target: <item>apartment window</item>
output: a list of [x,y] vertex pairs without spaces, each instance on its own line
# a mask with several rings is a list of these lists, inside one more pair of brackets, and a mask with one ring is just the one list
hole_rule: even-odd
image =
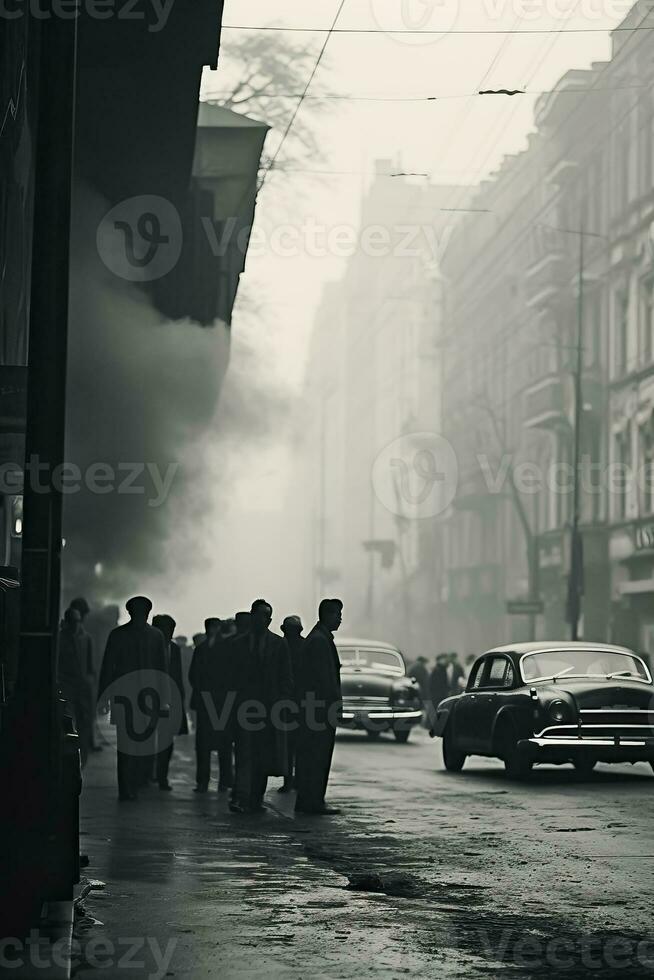
[[640,321],[639,325],[640,351],[641,361],[646,364],[651,362],[654,350],[654,278],[649,278],[640,284]]
[[627,371],[628,361],[628,319],[629,309],[628,294],[625,288],[616,292],[614,298],[613,321],[614,354],[615,374],[619,376]]
[[654,437],[653,418],[651,414],[639,428],[639,473],[638,486],[640,498],[640,514],[654,514]]
[[638,150],[639,158],[639,193],[643,194],[651,191],[652,181],[652,102],[651,97],[646,97],[644,101],[639,104]]
[[614,456],[617,468],[614,478],[611,482],[611,489],[614,499],[613,513],[616,520],[625,520],[628,512],[628,491],[632,466],[631,435],[628,425],[615,435],[615,452]]

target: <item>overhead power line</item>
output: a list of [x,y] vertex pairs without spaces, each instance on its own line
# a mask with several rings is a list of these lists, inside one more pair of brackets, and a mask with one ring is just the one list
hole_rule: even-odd
[[290,132],[293,126],[322,60],[329,41],[333,33],[346,1],[347,0],[340,0],[339,4],[333,19],[331,26],[327,32],[315,63],[306,84],[303,92],[294,110],[284,131],[280,142],[267,167],[262,174],[259,183],[259,190],[265,181],[267,175],[273,167]]
[[291,33],[298,33],[360,35],[380,35],[384,36],[405,35],[439,36],[448,35],[471,35],[475,36],[511,34],[516,35],[576,34],[626,32],[644,30],[654,30],[654,26],[574,28],[565,29],[543,28],[525,28],[515,32],[511,28],[497,29],[447,29],[439,30],[360,28],[338,28],[292,27],[261,25],[223,25],[221,30]]

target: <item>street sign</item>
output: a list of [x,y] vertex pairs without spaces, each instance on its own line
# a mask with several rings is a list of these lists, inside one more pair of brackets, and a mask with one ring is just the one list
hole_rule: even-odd
[[509,615],[538,615],[543,613],[544,607],[542,600],[508,600],[506,604],[506,610]]

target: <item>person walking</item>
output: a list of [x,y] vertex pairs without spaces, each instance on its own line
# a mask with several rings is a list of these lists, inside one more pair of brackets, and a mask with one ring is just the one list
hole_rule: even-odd
[[333,636],[341,625],[343,604],[340,599],[324,599],[320,602],[318,622],[307,636],[302,655],[297,686],[302,701],[296,751],[296,777],[297,795],[295,809],[298,813],[322,815],[338,814],[340,810],[327,806],[325,798],[334,748],[337,719],[341,704],[340,663]]
[[288,776],[287,728],[289,723],[285,716],[292,705],[293,684],[289,651],[284,639],[269,629],[272,618],[272,606],[266,600],[258,599],[251,606],[249,631],[232,640],[231,648],[235,663],[237,702],[235,794],[229,808],[234,812],[241,813],[262,811],[268,776],[275,775]]
[[92,637],[86,629],[85,622],[90,612],[90,607],[86,599],[80,596],[73,599],[69,608],[78,610],[80,618],[77,634],[82,671],[84,677],[85,697],[85,707],[84,712],[86,729],[86,738],[89,751],[96,752],[103,751],[99,743],[99,733],[97,727],[97,715],[96,711],[97,695],[97,675]]
[[[156,730],[160,719],[170,708],[169,676],[166,670],[165,641],[162,633],[148,623],[153,602],[145,596],[135,596],[126,603],[129,622],[112,630],[108,638],[100,674],[99,691],[101,699],[110,688],[111,708],[111,721],[117,729],[117,776],[119,801],[135,801],[143,781],[144,758],[148,764],[156,745]],[[146,723],[144,727],[142,717],[136,724],[136,715],[145,715]],[[145,703],[147,712],[142,708]]]
[[59,634],[57,668],[57,679],[61,695],[68,704],[72,714],[79,741],[80,759],[82,769],[86,764],[90,743],[89,733],[90,723],[88,712],[87,684],[86,677],[82,668],[81,648],[79,632],[81,620],[78,610],[71,608],[66,610]]
[[465,688],[465,673],[459,659],[458,653],[454,651],[449,652],[448,676],[451,695],[458,694]]
[[429,719],[430,727],[432,727],[435,721],[437,708],[439,703],[450,695],[451,691],[451,680],[448,674],[449,655],[446,653],[441,653],[437,655],[435,665],[430,675],[429,684]]
[[303,625],[300,617],[296,615],[290,615],[285,618],[281,625],[281,631],[286,641],[290,654],[293,683],[293,705],[294,724],[287,737],[289,771],[278,791],[284,793],[290,792],[295,787],[295,762],[297,743],[297,718],[299,714],[299,698],[298,681],[301,671],[303,650],[306,642],[302,635]]
[[219,763],[219,793],[233,786],[232,721],[233,706],[227,699],[233,697],[231,642],[224,640],[221,634],[223,622],[215,616],[205,620],[205,639],[195,650],[189,671],[189,681],[192,688],[191,706],[196,712],[195,748],[196,752],[196,793],[205,794],[209,789],[212,750],[217,750]]
[[[160,791],[172,791],[168,778],[169,769],[174,747],[175,736],[188,734],[188,723],[186,718],[181,649],[173,640],[176,624],[172,616],[165,614],[153,616],[152,625],[162,633],[165,643],[165,668],[170,680],[171,698],[171,711],[167,717],[161,719],[157,732],[156,777]],[[172,708],[174,701],[181,707],[181,724],[176,724],[176,713]]]

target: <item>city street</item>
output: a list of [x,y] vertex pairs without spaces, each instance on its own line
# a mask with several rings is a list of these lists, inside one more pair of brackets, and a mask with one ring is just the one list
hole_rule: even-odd
[[[293,818],[292,798],[275,792],[280,780],[271,780],[265,816],[231,816],[224,794],[194,795],[192,737],[178,739],[171,776],[174,793],[149,789],[137,804],[117,804],[110,747],[90,761],[82,803],[82,849],[92,856],[88,876],[105,884],[84,900],[86,915],[77,922],[74,975],[81,980],[121,977],[242,978],[459,977],[647,977],[654,971],[654,940],[650,944],[653,849],[650,813],[654,779],[648,765],[603,767],[582,783],[571,768],[540,768],[527,784],[509,784],[499,762],[474,759],[459,776],[443,771],[439,748],[421,729],[403,747],[386,735],[374,741],[359,733],[339,735],[329,796],[343,815],[331,818]],[[348,882],[382,891],[348,890]]]

